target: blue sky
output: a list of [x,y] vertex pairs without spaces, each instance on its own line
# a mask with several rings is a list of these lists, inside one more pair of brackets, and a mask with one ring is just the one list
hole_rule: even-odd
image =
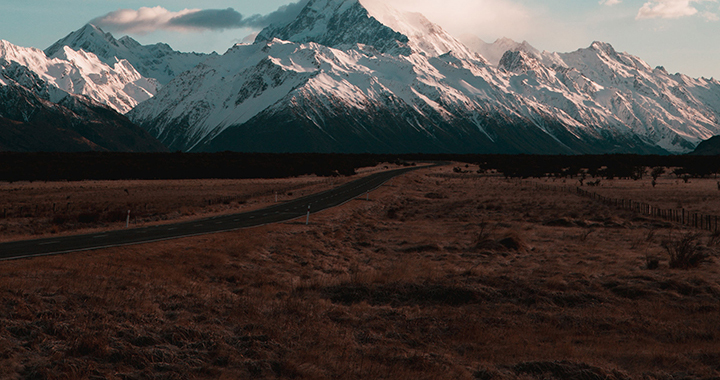
[[[454,34],[471,33],[489,42],[501,37],[508,37],[518,41],[526,40],[539,49],[564,52],[588,46],[596,40],[612,43],[615,48],[638,56],[653,66],[664,65],[669,72],[680,72],[695,77],[720,77],[720,0],[430,0],[388,0],[397,7],[421,12]],[[294,2],[286,0],[265,0],[261,2],[246,0],[132,0],[128,1],[106,0],[34,0],[30,1],[0,0],[0,38],[21,46],[31,46],[43,49],[92,20],[103,20],[109,30],[117,37],[127,34],[145,44],[167,41],[175,49],[185,51],[216,51],[220,53],[259,29],[266,18],[251,18],[252,15],[282,14],[277,9]]]

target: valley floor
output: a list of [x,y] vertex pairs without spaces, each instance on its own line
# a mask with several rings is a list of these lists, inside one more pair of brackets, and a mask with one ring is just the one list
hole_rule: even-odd
[[[421,379],[692,379],[720,377],[720,324],[720,269],[715,252],[718,236],[706,232],[693,239],[711,259],[690,270],[670,269],[663,241],[676,242],[691,231],[563,192],[540,189],[530,183],[473,174],[454,174],[451,167],[421,170],[395,179],[370,195],[370,200],[357,200],[313,216],[309,226],[296,222],[144,245],[0,263],[0,378],[45,378],[180,379],[184,378]],[[719,190],[697,183],[682,188],[710,204]],[[612,182],[596,190],[625,197],[623,186],[641,188],[645,182]],[[653,188],[670,203],[681,183]],[[655,270],[647,267],[655,258],[659,264]],[[648,194],[650,186],[636,194]]]

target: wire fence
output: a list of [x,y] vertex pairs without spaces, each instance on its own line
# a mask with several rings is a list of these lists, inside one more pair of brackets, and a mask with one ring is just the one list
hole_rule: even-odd
[[589,198],[607,205],[630,211],[636,212],[640,214],[676,223],[686,226],[713,232],[720,230],[720,216],[693,212],[683,209],[665,209],[659,208],[647,203],[639,202],[629,199],[607,197],[591,191],[586,190],[576,186],[560,185],[547,185],[534,182],[530,182],[536,188],[541,189],[574,193],[580,196]]

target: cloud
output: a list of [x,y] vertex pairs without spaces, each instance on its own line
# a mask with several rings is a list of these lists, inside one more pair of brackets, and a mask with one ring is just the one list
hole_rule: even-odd
[[710,1],[715,2],[715,0],[652,0],[645,3],[639,11],[635,19],[652,19],[656,18],[673,19],[691,16],[698,14],[698,10],[694,5],[694,3],[700,3]]
[[177,29],[182,30],[182,28],[174,28],[167,24],[174,18],[180,17],[190,13],[200,11],[187,9],[179,12],[171,12],[164,8],[158,6],[153,8],[143,7],[137,10],[127,9],[121,9],[91,20],[90,23],[105,29],[127,33],[144,34],[161,29]]
[[223,10],[217,10],[213,9],[207,10],[201,10],[187,13],[174,17],[168,21],[167,25],[171,28],[175,27],[180,28],[217,30],[238,28],[243,26],[243,16],[231,8]]
[[607,6],[611,6],[619,4],[623,1],[619,0],[601,0],[599,3],[599,4]]
[[260,29],[272,24],[290,21],[297,16],[309,0],[301,0],[301,1],[282,6],[272,13],[265,15],[254,15],[247,17],[231,8],[225,9],[187,9],[177,12],[173,12],[159,6],[151,8],[143,7],[137,10],[129,9],[121,9],[89,21],[94,25],[110,31],[134,34],[146,34],[161,30],[166,30],[182,32],[193,32],[209,30],[220,30],[245,28]]
[[720,21],[720,17],[717,13],[709,12],[711,11],[706,11],[701,14],[701,15],[706,21],[711,22]]
[[530,34],[536,26],[533,21],[536,17],[530,9],[513,0],[445,0],[441,1],[433,0],[385,0],[387,4],[398,9],[421,13],[433,22],[437,23],[452,34],[457,35],[469,34],[491,38],[506,36],[517,36]]

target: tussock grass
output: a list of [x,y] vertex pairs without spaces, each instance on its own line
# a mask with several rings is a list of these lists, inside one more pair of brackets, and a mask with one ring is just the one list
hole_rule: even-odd
[[670,268],[689,269],[697,267],[701,264],[709,259],[709,255],[706,251],[707,247],[703,247],[699,241],[701,236],[699,233],[688,233],[678,238],[665,240],[662,244],[669,256],[669,264]]
[[[319,379],[661,379],[680,378],[709,379],[718,376],[720,273],[713,260],[690,271],[672,270],[660,241],[670,230],[652,227],[628,214],[617,214],[577,197],[525,188],[521,183],[489,177],[457,178],[440,167],[432,177],[420,171],[397,179],[373,194],[374,202],[354,202],[314,216],[313,224],[288,223],[240,231],[137,246],[2,263],[0,275],[0,378],[217,379],[272,378]],[[589,226],[545,226],[544,221],[566,217],[577,220],[612,220],[614,224],[599,223],[582,239]],[[496,244],[509,237],[508,245],[487,250],[475,249],[480,236]],[[658,268],[650,272],[644,268],[646,254],[661,258]],[[443,199],[424,196],[430,192],[444,195]],[[402,206],[393,217],[387,209]]]

